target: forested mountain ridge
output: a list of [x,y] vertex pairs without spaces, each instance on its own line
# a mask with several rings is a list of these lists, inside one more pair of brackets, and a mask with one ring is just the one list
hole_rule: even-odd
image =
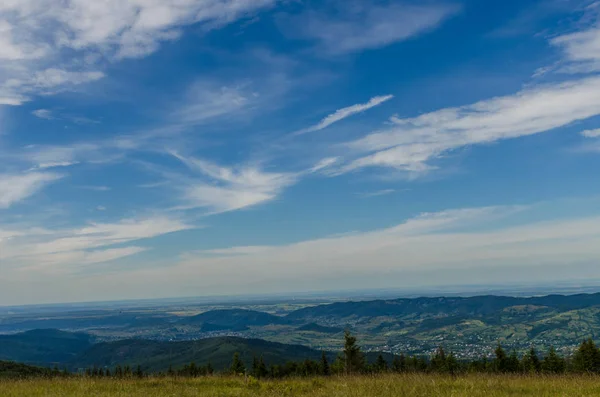
[[[27,318],[23,324],[44,324],[44,318],[50,319],[49,323],[61,323],[63,330],[81,330],[102,342],[110,342],[133,338],[157,341],[185,341],[230,336],[279,342],[288,345],[301,345],[318,350],[335,351],[341,348],[340,341],[343,330],[348,329],[359,337],[366,351],[388,351],[415,354],[429,354],[442,343],[462,358],[478,357],[487,352],[499,341],[509,348],[524,351],[532,345],[542,348],[552,345],[565,351],[571,350],[585,339],[600,337],[600,294],[579,294],[575,295],[553,295],[534,297],[479,296],[469,297],[430,297],[361,301],[352,301],[296,307],[288,303],[272,306],[269,313],[266,306],[235,306],[190,312],[147,309],[125,312],[100,310],[59,314],[60,319],[45,316],[37,319]],[[0,345],[0,359],[18,359],[29,364],[48,359],[64,360],[64,355],[73,356],[82,352],[92,343],[87,339],[59,351],[39,349],[18,351],[27,345],[27,340]],[[19,318],[0,317],[0,333],[20,329]],[[249,307],[265,307],[265,310],[250,310]],[[0,336],[0,340],[11,336]]]
[[342,302],[308,307],[291,312],[286,318],[294,321],[312,319],[325,317],[329,318],[362,317],[394,316],[413,314],[436,314],[443,313],[449,315],[487,316],[496,314],[509,307],[524,306],[537,307],[541,310],[558,310],[562,311],[573,310],[600,305],[600,293],[595,294],[559,295],[550,295],[538,297],[511,297],[490,295],[469,297],[434,297],[404,298],[388,300],[356,301]]
[[10,360],[22,362],[28,364],[34,364],[49,365],[55,363],[66,363],[82,352],[91,347],[93,343],[93,337],[84,333],[74,333],[51,329],[39,329],[11,335],[0,335],[0,360]]
[[82,368],[95,366],[104,367],[113,367],[117,365],[143,366],[147,371],[166,371],[170,365],[176,368],[194,362],[199,365],[206,365],[210,363],[216,370],[223,370],[229,366],[234,353],[239,353],[241,359],[248,364],[255,357],[260,357],[272,364],[282,364],[288,361],[301,361],[307,359],[317,360],[320,356],[321,352],[302,345],[290,345],[256,339],[247,339],[235,337],[219,337],[192,341],[169,342],[145,340],[125,340],[97,344],[70,360],[69,366],[75,368]]

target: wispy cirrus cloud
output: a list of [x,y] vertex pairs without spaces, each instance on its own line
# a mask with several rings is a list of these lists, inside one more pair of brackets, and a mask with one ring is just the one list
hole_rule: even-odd
[[590,130],[585,130],[580,133],[583,137],[590,138],[599,138],[600,136],[600,129],[594,129]]
[[393,127],[372,133],[348,143],[347,147],[358,153],[371,153],[352,160],[338,169],[342,173],[366,167],[391,167],[402,171],[419,172],[430,170],[433,166],[430,162],[452,150],[471,145],[482,144],[540,133],[570,124],[575,121],[587,119],[600,114],[600,77],[593,77],[530,88],[509,96],[495,98],[460,107],[443,109],[412,118],[392,117]]
[[358,193],[357,195],[362,198],[368,198],[382,196],[391,194],[396,192],[396,190],[394,189],[381,189],[383,190],[379,190],[370,192],[366,192]]
[[62,145],[30,145],[2,153],[3,157],[8,161],[27,167],[33,170],[56,168],[62,167],[63,168],[84,163],[109,163],[121,158],[126,153],[137,149],[144,144],[144,140],[133,140],[126,137],[116,137],[116,138],[94,141],[78,142]]
[[454,15],[460,10],[460,6],[453,4],[418,5],[389,2],[382,5],[350,1],[352,2],[339,2],[337,12],[331,15],[324,10],[313,10],[297,15],[282,17],[279,22],[282,30],[292,37],[301,38],[317,42],[319,50],[328,54],[337,55],[384,47],[419,35],[434,29],[448,18]]
[[90,2],[83,0],[52,1],[48,0],[5,1],[0,6],[0,79],[4,81],[0,86],[0,104],[18,105],[41,93],[54,93],[100,79],[104,76],[102,65],[107,61],[115,62],[127,58],[140,58],[155,52],[163,42],[175,40],[180,37],[182,28],[192,24],[200,24],[204,30],[214,29],[273,5],[275,0],[259,0],[250,2],[237,0],[222,2],[207,0],[140,2],[135,0]]
[[[8,237],[0,241],[0,260],[12,263],[27,268],[35,267],[44,268],[49,267],[49,271],[53,272],[72,271],[74,266],[78,266],[109,261],[142,252],[147,248],[136,246],[120,246],[136,241],[153,238],[161,235],[190,229],[195,227],[178,219],[161,215],[157,215],[144,218],[124,219],[114,223],[91,223],[83,227],[72,229],[37,230],[33,229],[5,232]],[[4,228],[0,225],[0,232]]]
[[549,42],[554,46],[561,48],[564,53],[563,65],[558,68],[559,72],[574,73],[588,73],[600,71],[600,27],[596,26],[585,30],[559,36]]
[[331,167],[339,161],[341,159],[338,157],[327,157],[317,162],[314,166],[309,169],[309,172],[313,173],[329,169]]
[[5,209],[30,197],[47,185],[52,183],[62,178],[61,174],[46,172],[24,172],[26,173],[0,174],[0,209]]
[[81,188],[83,189],[95,191],[100,192],[106,191],[110,191],[111,189],[110,187],[101,185],[96,186],[92,185],[87,185],[89,186],[82,186]]
[[181,106],[173,112],[172,117],[178,124],[191,125],[201,124],[209,120],[228,115],[242,110],[246,107],[250,105],[257,94],[250,92],[247,87],[241,86],[220,86],[204,81],[198,81],[189,89]]
[[51,110],[47,109],[37,109],[31,112],[34,116],[35,116],[42,119],[50,120],[54,119],[54,117]]
[[353,115],[364,112],[385,102],[393,98],[393,95],[387,95],[383,96],[377,96],[370,99],[367,103],[357,104],[339,109],[327,116],[315,125],[297,132],[294,134],[297,135],[322,130],[335,123]]
[[285,188],[294,184],[297,179],[297,174],[280,172],[267,172],[256,166],[247,166],[233,167],[221,166],[208,161],[183,156],[175,152],[170,152],[195,172],[199,172],[201,177],[185,178],[183,184],[183,208],[205,208],[214,213],[219,213],[243,209],[274,200]]
[[83,0],[70,0],[59,2],[48,0],[23,0],[4,2],[0,7],[3,23],[0,28],[4,32],[1,56],[5,59],[16,60],[31,58],[41,58],[65,47],[73,50],[101,52],[106,56],[120,58],[134,58],[144,56],[157,50],[162,42],[179,38],[180,27],[201,22],[206,29],[214,28],[233,21],[274,4],[274,0],[260,0],[249,2],[236,0],[224,2],[209,0],[146,2],[127,0],[117,2],[107,1],[92,4]]
[[20,71],[21,76],[15,76],[5,81],[3,85],[0,85],[0,104],[9,105],[19,105],[31,99],[31,95],[44,95],[55,94],[62,91],[71,89],[76,86],[95,81],[104,77],[104,73],[99,71],[71,71],[55,68],[50,68],[28,74]]
[[[600,224],[597,217],[570,218],[505,226],[495,225],[496,220],[520,218],[521,212],[531,210],[527,207],[497,206],[499,207],[467,208],[422,214],[389,228],[310,240],[278,246],[235,246],[190,253],[182,258],[181,263],[170,270],[174,282],[197,273],[203,274],[203,280],[208,284],[237,288],[243,284],[249,293],[252,287],[261,288],[276,281],[284,290],[299,282],[303,285],[297,289],[314,287],[315,280],[320,280],[324,285],[336,280],[342,285],[363,288],[366,280],[380,286],[382,281],[392,287],[417,271],[425,278],[433,273],[448,269],[448,274],[458,273],[443,282],[461,284],[477,282],[492,282],[491,277],[475,279],[474,272],[487,273],[482,269],[506,269],[506,263],[517,263],[522,272],[537,270],[538,278],[540,266],[553,270],[557,277],[562,277],[555,267],[566,263],[593,264],[600,253]],[[225,275],[234,273],[240,276],[239,280],[227,279]],[[339,280],[340,271],[346,275],[344,281]],[[363,263],[370,263],[366,269]]]

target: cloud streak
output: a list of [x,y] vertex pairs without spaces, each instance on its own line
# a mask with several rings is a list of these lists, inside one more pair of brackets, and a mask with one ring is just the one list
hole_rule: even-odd
[[[166,216],[157,215],[152,217],[133,219],[125,219],[115,223],[91,223],[83,227],[74,229],[37,230],[29,229],[22,231],[5,231],[6,238],[0,240],[0,260],[4,263],[11,263],[21,269],[29,269],[33,267],[45,268],[49,267],[49,271],[62,272],[66,270],[72,270],[78,266],[109,261],[142,252],[147,248],[132,246],[119,247],[135,241],[147,239],[170,233],[191,229],[192,226],[176,218],[170,218]],[[3,227],[0,223],[0,232]]]
[[60,174],[45,172],[28,172],[30,173],[10,174],[0,174],[0,209],[6,209],[32,196],[46,186],[62,178]]
[[587,119],[600,114],[600,77],[590,77],[588,78],[530,88],[509,96],[495,98],[460,107],[443,109],[412,118],[392,117],[393,127],[381,131],[377,131],[357,140],[347,143],[347,147],[358,153],[370,153],[365,156],[359,157],[340,167],[337,173],[342,173],[367,167],[391,167],[402,171],[423,172],[435,167],[430,162],[455,149],[471,145],[476,145],[541,133],[565,126],[573,122]]
[[327,116],[316,125],[300,131],[295,134],[297,135],[317,131],[324,129],[335,123],[353,115],[364,112],[385,102],[393,98],[393,95],[386,95],[384,96],[377,96],[370,99],[367,103],[361,104],[357,104],[336,110],[335,112]]
[[274,200],[287,187],[293,185],[296,181],[297,175],[290,173],[282,173],[266,172],[255,166],[224,167],[205,160],[190,158],[181,155],[175,152],[170,152],[192,170],[199,172],[204,179],[193,178],[185,180],[183,188],[183,208],[206,208],[212,213],[220,213],[243,209]]
[[600,28],[594,27],[586,30],[556,37],[549,42],[553,45],[563,50],[565,59],[569,64],[560,68],[559,71],[570,73],[587,73],[600,71]]
[[508,265],[518,263],[520,275],[539,278],[540,270],[551,280],[572,271],[574,265],[588,265],[593,269],[600,252],[600,221],[596,215],[583,218],[565,218],[534,223],[523,223],[511,226],[499,226],[495,221],[507,219],[521,219],[520,213],[529,209],[521,207],[501,206],[497,207],[468,208],[423,214],[389,228],[304,241],[278,246],[240,246],[192,252],[183,256],[180,262],[166,271],[162,269],[150,269],[119,276],[144,284],[160,278],[166,297],[170,292],[202,287],[206,293],[234,290],[240,293],[260,293],[267,288],[271,291],[304,291],[342,288],[409,287],[415,279],[423,286],[441,282],[439,277],[431,277],[432,273],[446,275],[445,285],[496,282],[493,270],[502,269],[505,274]]

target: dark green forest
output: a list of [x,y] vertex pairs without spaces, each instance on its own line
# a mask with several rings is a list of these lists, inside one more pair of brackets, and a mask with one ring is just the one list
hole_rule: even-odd
[[89,377],[139,378],[148,376],[195,377],[222,374],[250,376],[257,378],[273,378],[365,374],[400,373],[431,373],[457,375],[471,373],[528,374],[554,374],[579,373],[600,374],[600,349],[592,339],[584,340],[572,356],[563,357],[551,346],[544,352],[537,352],[533,347],[524,354],[518,355],[515,351],[507,352],[501,345],[497,346],[492,355],[476,360],[458,360],[453,353],[440,346],[432,356],[418,356],[379,354],[373,359],[363,352],[356,338],[347,330],[344,335],[344,349],[332,358],[332,353],[321,352],[318,359],[289,360],[282,363],[270,363],[260,354],[254,355],[249,362],[243,360],[239,352],[234,352],[227,366],[217,370],[210,361],[202,365],[192,362],[178,366],[169,365],[167,371],[153,371],[146,365],[119,364],[112,366],[95,365],[74,371],[44,368],[0,360],[0,377],[8,378],[84,376]]

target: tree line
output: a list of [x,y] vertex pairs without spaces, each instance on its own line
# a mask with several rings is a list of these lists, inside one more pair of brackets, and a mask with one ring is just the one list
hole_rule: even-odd
[[[334,360],[330,361],[326,353],[322,352],[320,360],[289,361],[283,364],[268,364],[261,356],[253,358],[251,366],[246,366],[239,353],[234,353],[229,368],[219,373],[234,375],[248,375],[257,378],[272,378],[364,374],[395,373],[442,373],[456,375],[463,373],[561,374],[568,373],[589,373],[600,374],[600,349],[592,339],[585,340],[571,356],[563,357],[551,346],[543,355],[532,347],[524,355],[518,355],[516,351],[508,352],[499,344],[491,357],[484,357],[473,360],[460,360],[451,352],[447,352],[441,345],[432,356],[416,356],[380,354],[374,362],[368,362],[355,337],[346,331],[344,337],[344,347]],[[86,368],[82,374],[87,377],[140,378],[150,375],[139,365],[135,367],[117,365],[113,368]],[[193,362],[176,369],[171,367],[165,372],[153,373],[154,376],[187,377],[209,376],[216,373],[211,363],[201,366]],[[65,376],[67,372],[54,370],[55,375]]]

